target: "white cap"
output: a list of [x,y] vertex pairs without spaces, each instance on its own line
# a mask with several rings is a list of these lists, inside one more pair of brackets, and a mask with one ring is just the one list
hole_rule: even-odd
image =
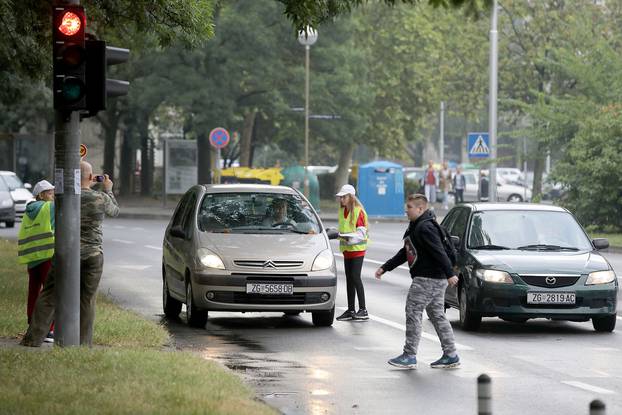
[[352,185],[348,184],[344,184],[346,185],[343,185],[339,192],[335,195],[338,196],[344,196],[348,194],[355,195],[355,189]]
[[53,190],[55,188],[51,183],[46,180],[42,180],[35,184],[33,191],[33,194],[36,198],[41,192],[49,190]]

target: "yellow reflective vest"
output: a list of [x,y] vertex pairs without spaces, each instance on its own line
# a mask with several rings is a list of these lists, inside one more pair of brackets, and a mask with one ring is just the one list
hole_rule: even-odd
[[[353,212],[350,212],[354,219],[353,224],[349,219],[351,218],[346,219],[344,215],[344,209],[342,206],[339,210],[338,221],[338,229],[340,233],[351,233],[356,232],[357,228],[356,224],[359,216],[362,211],[365,219],[365,223],[367,223],[367,215],[364,209],[358,206],[354,206]],[[339,247],[341,252],[348,251],[352,252],[357,251],[362,251],[366,250],[367,244],[367,239],[359,244],[351,245],[347,244],[343,239],[340,239],[340,245]]]
[[45,202],[36,216],[33,220],[26,213],[22,218],[22,223],[18,235],[18,262],[22,264],[45,260],[52,258],[54,254],[54,234],[51,223],[51,208],[52,202]]

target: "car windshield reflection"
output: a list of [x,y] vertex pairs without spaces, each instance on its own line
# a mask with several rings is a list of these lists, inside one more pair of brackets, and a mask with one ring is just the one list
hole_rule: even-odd
[[574,251],[593,250],[592,246],[589,240],[572,215],[566,212],[552,211],[532,211],[500,210],[476,212],[473,216],[468,239],[468,248],[473,249],[516,249],[525,250]]
[[200,230],[204,232],[229,233],[282,233],[315,234],[320,233],[320,226],[317,218],[307,203],[300,196],[284,194],[243,192],[244,193],[215,193],[205,195],[198,213],[197,223]]

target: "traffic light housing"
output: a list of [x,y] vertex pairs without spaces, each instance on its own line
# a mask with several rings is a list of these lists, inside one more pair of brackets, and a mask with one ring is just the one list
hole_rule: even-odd
[[98,111],[106,109],[108,97],[113,97],[127,95],[129,88],[129,82],[121,80],[107,79],[107,66],[128,62],[129,56],[129,49],[106,46],[106,42],[101,40],[87,39],[86,44],[87,59],[86,70],[87,91],[86,94],[86,107],[88,113],[82,115],[82,118],[88,117],[96,115]]
[[68,112],[76,110],[86,109],[86,66],[87,56],[85,46],[86,15],[82,6],[54,6],[53,11],[53,85],[54,109]]

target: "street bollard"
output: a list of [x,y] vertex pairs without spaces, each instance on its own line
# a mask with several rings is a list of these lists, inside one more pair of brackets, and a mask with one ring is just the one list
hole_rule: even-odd
[[481,374],[477,379],[478,406],[478,415],[492,415],[492,407],[491,384],[491,378],[485,374]]
[[606,415],[606,409],[605,404],[601,401],[597,399],[593,400],[590,404],[590,408],[589,415]]

